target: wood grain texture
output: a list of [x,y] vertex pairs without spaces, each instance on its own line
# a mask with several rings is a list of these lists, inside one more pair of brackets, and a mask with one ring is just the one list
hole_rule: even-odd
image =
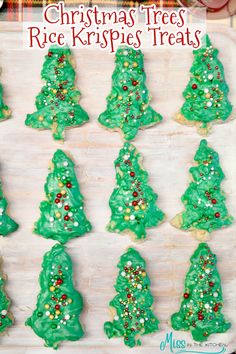
[[[160,342],[171,329],[167,324],[171,314],[178,309],[185,274],[189,266],[189,259],[199,243],[188,234],[175,229],[169,224],[169,220],[182,209],[180,198],[187,186],[189,178],[188,171],[200,140],[194,128],[182,126],[170,119],[182,104],[182,92],[188,80],[188,70],[192,62],[192,55],[190,50],[173,51],[167,50],[144,51],[148,87],[153,97],[151,106],[165,117],[161,124],[141,132],[134,143],[144,157],[144,166],[150,173],[150,183],[159,196],[158,205],[167,214],[167,221],[157,228],[149,230],[147,241],[136,245],[127,237],[106,232],[105,228],[110,216],[108,201],[115,184],[115,174],[113,163],[122,145],[119,134],[106,131],[97,124],[97,117],[105,108],[105,99],[111,88],[111,75],[114,68],[114,57],[101,51],[74,50],[77,67],[77,85],[82,94],[81,105],[90,115],[89,123],[66,132],[66,142],[62,149],[71,153],[76,163],[76,171],[85,200],[86,213],[93,226],[93,232],[68,243],[68,251],[74,262],[75,284],[85,299],[85,308],[81,319],[87,335],[79,342],[63,344],[59,353],[74,354],[80,352],[84,354],[124,354],[132,352],[123,346],[122,339],[107,340],[103,332],[103,322],[109,319],[108,303],[115,294],[113,287],[117,274],[116,265],[121,254],[131,245],[136,247],[147,261],[147,270],[152,281],[152,291],[155,297],[155,312],[160,321],[160,332],[142,338],[143,347],[135,349],[136,354],[155,354],[160,352]],[[0,61],[2,69],[1,81],[4,85],[5,101],[13,111],[12,118],[0,124],[0,173],[5,194],[9,202],[10,215],[20,224],[20,229],[9,237],[0,239],[1,254],[4,258],[4,272],[8,274],[7,292],[12,301],[12,310],[16,323],[0,341],[0,354],[29,354],[56,353],[52,350],[44,348],[43,343],[24,322],[34,309],[39,288],[38,279],[43,255],[55,243],[32,233],[32,227],[39,215],[39,203],[44,197],[43,186],[48,173],[47,166],[55,150],[63,147],[52,140],[50,131],[38,131],[24,126],[25,115],[34,111],[35,96],[42,87],[40,76],[44,52],[24,50],[20,42],[21,34],[13,31],[14,24],[5,25],[0,32]],[[221,275],[225,303],[224,314],[232,323],[232,327],[226,334],[211,335],[209,343],[226,343],[228,354],[236,349],[236,259],[234,255],[236,247],[236,222],[230,228],[214,233],[209,245],[218,257],[218,267]],[[236,120],[215,127],[208,140],[221,156],[221,164],[227,178],[223,184],[226,193],[229,212],[236,217],[236,140]],[[226,79],[230,87],[230,100],[236,104],[236,45],[236,33],[226,27],[209,27],[213,43],[220,49],[219,57],[224,64]],[[193,343],[189,333],[174,332],[175,337]],[[213,347],[202,346],[201,350],[210,351]]]

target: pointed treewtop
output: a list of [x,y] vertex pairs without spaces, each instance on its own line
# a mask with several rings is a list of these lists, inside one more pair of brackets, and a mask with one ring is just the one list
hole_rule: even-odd
[[224,178],[224,175],[219,163],[219,158],[218,153],[208,146],[207,140],[202,140],[196,153],[194,159],[197,163],[197,165],[189,169],[192,176],[192,180],[181,199],[185,207],[185,211],[177,215],[172,221],[172,225],[183,230],[190,231],[198,238],[202,240],[207,240],[208,234],[215,230],[231,225],[233,218],[229,214],[225,204],[225,196],[221,188],[221,183]]
[[28,126],[38,129],[52,129],[54,140],[64,140],[64,132],[67,127],[73,127],[78,126],[89,120],[88,114],[84,111],[78,103],[80,97],[80,93],[75,86],[75,75],[74,64],[70,49],[66,46],[61,48],[53,45],[46,56],[41,73],[41,78],[47,82],[36,98],[36,105],[37,111],[31,114],[28,114],[25,123]]
[[76,341],[80,339],[84,333],[79,320],[79,316],[83,308],[83,300],[80,294],[75,289],[73,283],[73,276],[72,263],[71,259],[64,249],[62,245],[56,244],[51,250],[45,254],[39,279],[41,290],[38,296],[36,308],[30,318],[27,319],[26,324],[32,328],[35,333],[45,341],[45,346],[52,347],[56,350],[60,342],[65,340]]
[[150,290],[150,280],[146,272],[146,263],[139,253],[134,248],[129,248],[127,252],[121,256],[120,261],[118,265],[119,271],[115,287],[117,294],[110,303],[113,320],[110,322],[105,322],[104,327],[105,332],[108,338],[117,337],[124,337],[124,344],[130,347],[141,344],[140,340],[140,336],[157,331],[159,322],[152,310],[153,302],[153,297]]
[[190,71],[192,75],[188,84],[183,93],[185,101],[180,111],[176,114],[175,118],[179,123],[197,127],[199,134],[203,135],[207,135],[210,131],[213,123],[221,123],[227,120],[230,116],[232,112],[232,106],[228,99],[228,95],[229,89],[224,77],[224,69],[222,64],[218,58],[218,50],[212,46],[209,36],[207,34],[202,41],[202,47],[193,51],[194,56],[194,60]]
[[172,315],[171,320],[172,329],[190,331],[194,340],[199,342],[206,341],[211,334],[216,333],[224,333],[231,327],[230,323],[226,322],[222,313],[223,301],[220,277],[216,265],[217,261],[216,257],[206,243],[200,243],[190,260],[191,264],[190,268],[186,276],[183,296],[179,312]]
[[122,47],[117,50],[116,55],[116,67],[112,76],[112,88],[111,92],[107,98],[107,109],[98,118],[99,122],[105,127],[110,130],[121,131],[125,140],[133,140],[137,134],[139,129],[143,129],[158,123],[162,120],[162,116],[154,111],[149,104],[150,96],[145,83],[146,77],[144,70],[143,53],[139,50],[135,50],[129,47]]
[[72,238],[81,236],[91,230],[91,225],[87,219],[84,212],[83,207],[84,204],[83,199],[74,170],[74,164],[70,158],[61,150],[57,150],[53,157],[51,171],[49,174],[44,188],[47,199],[46,201],[41,202],[40,207],[41,215],[39,220],[35,224],[34,232],[46,238],[51,238],[57,240],[62,243],[65,243]]
[[134,236],[135,240],[138,240],[146,238],[146,228],[148,228],[156,226],[164,220],[164,213],[156,206],[157,195],[148,184],[148,173],[142,168],[142,158],[141,156],[133,145],[127,142],[120,151],[118,158],[115,161],[116,177],[117,185],[110,198],[109,203],[112,215],[109,223],[107,227],[108,231],[120,233],[127,232]]

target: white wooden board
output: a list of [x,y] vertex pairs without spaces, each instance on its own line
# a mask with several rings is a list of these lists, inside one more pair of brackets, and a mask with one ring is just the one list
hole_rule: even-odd
[[[81,105],[87,110],[91,118],[89,124],[66,132],[67,141],[62,148],[72,154],[76,163],[76,170],[85,199],[87,215],[93,226],[93,232],[81,238],[72,240],[68,245],[68,251],[73,260],[76,286],[85,299],[85,307],[81,320],[85,328],[86,336],[79,342],[63,344],[59,353],[72,354],[76,353],[91,354],[131,353],[130,349],[123,346],[122,339],[108,340],[103,332],[103,322],[109,319],[108,303],[115,294],[113,287],[117,274],[116,266],[120,256],[130,245],[135,246],[147,260],[147,269],[152,281],[152,291],[155,297],[155,311],[160,321],[160,332],[142,338],[143,346],[132,351],[138,354],[160,354],[159,344],[171,330],[167,323],[172,313],[178,309],[185,274],[189,266],[189,259],[199,243],[188,234],[174,229],[168,222],[176,213],[182,210],[180,199],[188,184],[188,170],[200,140],[195,130],[175,123],[171,118],[182,104],[182,92],[188,80],[188,70],[192,62],[191,51],[156,50],[145,54],[145,67],[147,75],[147,86],[153,95],[152,106],[164,116],[163,123],[141,132],[134,143],[144,156],[144,167],[150,172],[150,183],[159,195],[158,205],[167,215],[167,221],[159,227],[148,231],[148,237],[145,243],[134,245],[128,237],[108,233],[104,230],[110,215],[108,200],[115,184],[115,175],[113,163],[122,145],[122,141],[118,133],[111,133],[98,126],[97,117],[105,108],[105,99],[111,88],[111,77],[114,67],[114,57],[102,51],[73,50],[77,63],[77,85],[82,93]],[[0,173],[4,186],[4,191],[10,206],[10,214],[20,225],[20,229],[9,237],[0,239],[1,252],[4,258],[4,269],[8,276],[7,291],[12,301],[12,310],[16,323],[0,341],[0,353],[26,354],[50,353],[55,351],[43,347],[43,343],[24,322],[35,307],[36,297],[39,291],[38,278],[44,253],[50,249],[54,242],[32,234],[32,227],[39,215],[39,203],[44,197],[43,187],[48,173],[47,166],[55,150],[63,146],[53,142],[50,131],[39,132],[24,125],[25,115],[34,111],[35,96],[42,87],[40,76],[44,53],[37,51],[25,51],[20,44],[21,33],[14,32],[15,24],[0,24],[0,62],[3,70],[0,80],[4,84],[5,101],[13,110],[13,118],[0,124]],[[212,335],[208,343],[216,343],[216,347],[194,347],[199,350],[214,351],[224,342],[227,346],[227,354],[236,349],[236,296],[235,292],[236,278],[236,223],[231,227],[213,234],[210,246],[218,257],[218,267],[221,274],[225,303],[224,314],[232,323],[232,327],[226,334]],[[236,167],[235,163],[236,145],[236,120],[216,127],[208,140],[221,156],[221,164],[227,178],[223,186],[227,194],[227,204],[230,212],[236,217]],[[209,27],[213,41],[220,51],[219,59],[224,63],[226,79],[230,87],[230,99],[236,105],[236,68],[235,64],[236,50],[236,35],[229,27]],[[184,339],[189,343],[193,343],[189,333],[174,332],[175,339]]]

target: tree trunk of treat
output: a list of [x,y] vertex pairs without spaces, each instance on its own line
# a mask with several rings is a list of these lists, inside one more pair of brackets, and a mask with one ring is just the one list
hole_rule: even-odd
[[119,271],[115,287],[117,294],[110,303],[111,316],[112,320],[104,323],[104,330],[108,338],[117,337],[124,337],[124,344],[130,347],[141,344],[139,337],[145,334],[152,333],[158,330],[158,320],[152,312],[153,298],[150,289],[150,281],[146,273],[146,264],[144,260],[138,252],[132,248],[129,248],[127,252],[121,256],[120,261],[118,265]]
[[182,125],[187,125],[191,127],[196,126],[198,134],[202,136],[208,136],[212,129],[212,124],[205,124],[205,125],[200,122],[191,121],[187,120],[183,114],[179,111],[175,114],[174,119],[176,121]]
[[223,305],[223,300],[220,277],[217,268],[217,260],[215,255],[211,251],[209,247],[206,243],[200,243],[198,247],[190,259],[191,263],[189,270],[186,275],[183,293],[179,311],[171,316],[171,324],[174,330],[179,330],[190,331],[194,340],[200,342],[206,341],[211,334],[218,333],[224,333],[231,327],[230,323],[226,322],[222,313],[221,312]]
[[139,129],[144,129],[160,122],[162,119],[161,115],[157,113],[149,106],[150,97],[145,83],[146,81],[146,76],[144,71],[143,56],[142,52],[128,47],[120,47],[116,53],[116,67],[112,76],[112,89],[107,98],[107,108],[98,118],[99,123],[109,130],[120,131],[122,134],[125,140],[130,141],[134,139],[137,134]]
[[48,176],[44,187],[47,200],[41,202],[40,207],[41,214],[39,219],[35,224],[34,232],[46,238],[51,238],[57,240],[63,244],[75,237],[80,237],[91,230],[91,225],[84,212],[84,206],[83,197],[81,193],[74,169],[74,162],[61,150],[57,150],[54,154],[51,165],[51,171]]
[[156,206],[157,195],[148,184],[148,173],[142,168],[142,158],[133,145],[127,142],[120,151],[118,157],[115,161],[116,177],[116,186],[111,195],[109,200],[109,204],[111,211],[111,216],[110,221],[107,227],[108,231],[122,233],[131,233],[135,240],[142,240],[146,238],[146,229],[157,226],[164,221],[165,214]]
[[0,235],[2,236],[6,236],[11,233],[17,230],[18,229],[18,225],[13,219],[8,216],[7,211],[8,207],[7,209],[8,204],[3,194],[1,181],[0,183]]
[[51,46],[45,59],[41,73],[41,78],[46,82],[41,91],[36,98],[36,103],[37,111],[31,114],[28,114],[26,119],[25,124],[36,129],[51,129],[55,140],[64,140],[64,132],[66,128],[80,126],[89,120],[88,114],[83,110],[79,104],[80,92],[75,87],[75,76],[74,63],[71,57],[70,49],[67,47],[60,48],[56,46]]
[[39,279],[41,290],[37,298],[37,304],[35,309],[30,318],[28,318],[25,324],[31,327],[37,336],[41,337],[45,341],[45,345],[57,349],[60,343],[65,340],[76,341],[83,337],[84,332],[80,323],[79,318],[81,312],[83,308],[83,300],[81,296],[74,287],[73,282],[73,276],[72,263],[71,259],[64,249],[63,245],[55,244],[50,251],[46,253],[43,260],[42,269]]
[[192,230],[192,235],[198,240],[202,242],[208,241],[210,238],[209,232],[205,230],[201,230],[196,229]]
[[2,109],[3,115],[4,116],[3,120],[6,119],[8,119],[11,115],[11,110],[9,109]]
[[193,65],[190,70],[191,76],[188,84],[183,93],[185,100],[179,112],[175,118],[179,123],[189,125],[189,126],[196,125],[199,134],[205,136],[209,134],[212,124],[217,123],[222,123],[230,118],[232,110],[232,106],[228,99],[228,92],[229,90],[224,78],[224,70],[223,66],[217,57],[218,50],[212,47],[210,39],[207,34],[203,39],[203,44],[201,48],[193,51],[194,57]]

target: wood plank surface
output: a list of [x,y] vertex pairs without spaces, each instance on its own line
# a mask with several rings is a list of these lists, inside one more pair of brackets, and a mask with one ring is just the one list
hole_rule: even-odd
[[[147,86],[153,97],[151,104],[165,118],[161,124],[141,132],[134,143],[144,157],[144,166],[150,174],[150,184],[159,195],[158,204],[167,216],[167,221],[157,228],[149,230],[147,241],[134,245],[129,237],[109,233],[104,230],[110,215],[108,201],[115,184],[115,174],[113,163],[122,145],[122,140],[118,133],[111,133],[101,128],[97,122],[97,117],[105,108],[105,99],[111,88],[111,77],[114,67],[114,57],[102,51],[73,50],[77,64],[77,85],[83,95],[80,102],[90,115],[89,123],[66,132],[66,142],[63,147],[52,140],[50,131],[38,131],[24,126],[25,115],[34,111],[35,96],[42,87],[40,76],[44,52],[24,50],[20,42],[21,34],[13,31],[14,23],[8,28],[0,28],[0,65],[2,69],[0,80],[4,86],[5,101],[13,111],[12,118],[0,124],[0,172],[11,215],[20,225],[19,230],[7,238],[0,238],[0,247],[4,262],[4,270],[8,276],[7,291],[12,301],[12,310],[16,323],[0,340],[0,354],[31,354],[54,353],[51,349],[44,348],[43,343],[24,322],[35,307],[36,297],[39,291],[38,278],[44,253],[50,249],[55,242],[32,234],[32,228],[39,215],[39,203],[44,197],[43,187],[48,173],[47,165],[56,149],[61,148],[72,154],[76,163],[76,171],[85,200],[86,213],[93,226],[93,232],[68,243],[68,252],[73,260],[76,286],[84,297],[85,307],[81,318],[86,334],[82,340],[74,343],[66,342],[61,346],[60,353],[73,354],[77,353],[92,354],[131,353],[130,349],[123,346],[122,339],[108,340],[103,331],[103,322],[109,319],[108,303],[115,294],[113,287],[117,274],[117,265],[120,255],[131,245],[136,247],[147,261],[147,270],[152,281],[152,291],[155,297],[155,312],[160,321],[160,332],[142,337],[143,346],[132,351],[136,354],[160,354],[160,343],[171,330],[168,323],[171,314],[178,309],[185,274],[189,266],[189,259],[199,243],[188,234],[174,229],[168,221],[183,208],[180,199],[187,186],[189,179],[188,171],[200,140],[194,128],[182,126],[170,119],[182,104],[182,92],[188,81],[188,71],[193,58],[190,50],[162,50],[144,51]],[[221,275],[225,305],[223,312],[232,323],[232,327],[227,333],[211,336],[208,343],[213,343],[213,347],[195,347],[195,350],[214,351],[224,342],[228,354],[236,349],[236,256],[236,222],[230,228],[214,233],[209,244],[218,257],[218,267]],[[226,176],[223,187],[227,195],[227,203],[230,213],[236,217],[236,120],[215,127],[208,140],[220,154],[222,167]],[[236,45],[235,31],[223,26],[209,27],[213,43],[221,50],[219,56],[225,68],[226,79],[230,88],[230,100],[236,104]],[[174,332],[175,339],[185,339],[189,344],[193,343],[189,333]]]

